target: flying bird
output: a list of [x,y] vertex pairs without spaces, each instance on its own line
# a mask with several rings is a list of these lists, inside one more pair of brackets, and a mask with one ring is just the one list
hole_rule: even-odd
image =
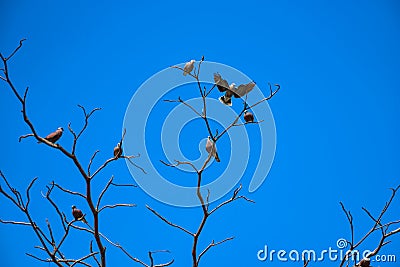
[[[45,139],[50,142],[53,143],[54,143],[60,139],[63,133],[64,129],[61,127],[59,127],[56,131],[49,134],[43,139]],[[38,143],[41,143],[41,141],[38,141]]]
[[123,150],[122,149],[120,141],[116,146],[115,148],[114,146],[114,157],[116,158],[120,158],[122,155]]
[[217,162],[220,162],[220,159],[217,152],[216,147],[213,141],[212,141],[210,136],[209,135],[207,140],[206,147],[206,151],[214,157]]
[[239,98],[244,96],[250,92],[254,87],[255,86],[255,82],[251,82],[246,84],[242,84],[237,87],[235,83],[231,83],[228,87],[228,82],[224,79],[223,79],[219,73],[214,73],[214,81],[217,87],[220,92],[225,92],[225,95],[220,97],[219,99],[221,103],[226,104],[224,105],[232,106],[232,101],[231,99],[233,95],[235,98]]
[[190,60],[192,61],[187,62],[184,67],[183,70],[183,75],[185,76],[191,72],[193,70],[194,66],[195,60]]
[[254,115],[250,112],[246,110],[245,110],[244,114],[244,118],[247,123],[252,122],[254,122]]
[[[217,87],[220,92],[225,92],[225,95],[220,97],[219,99],[221,103],[226,104],[224,105],[232,106],[232,103],[231,98],[233,94],[230,87],[225,79],[223,79],[219,73],[214,73],[214,81]],[[234,85],[236,84],[231,84],[232,87],[236,86]]]
[[75,220],[79,220],[85,223],[87,223],[86,219],[85,219],[83,214],[81,210],[75,207],[77,206],[73,205],[72,208],[72,214]]

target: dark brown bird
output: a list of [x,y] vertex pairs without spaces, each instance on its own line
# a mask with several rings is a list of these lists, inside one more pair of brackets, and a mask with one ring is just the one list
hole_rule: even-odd
[[122,151],[121,144],[122,143],[118,143],[116,147],[114,147],[114,157],[116,158],[120,158],[122,155],[123,149]]
[[246,110],[244,113],[244,118],[247,123],[252,122],[254,122],[254,115],[250,112]]
[[[50,142],[53,143],[54,143],[60,139],[63,133],[64,129],[61,127],[59,127],[56,131],[49,134],[43,139],[45,139]],[[38,143],[41,143],[39,140]]]
[[72,214],[75,220],[79,220],[85,223],[87,223],[86,219],[85,219],[83,214],[81,210],[75,207],[77,206],[73,205],[72,208]]
[[364,267],[370,267],[370,258],[363,258],[359,263],[357,266]]

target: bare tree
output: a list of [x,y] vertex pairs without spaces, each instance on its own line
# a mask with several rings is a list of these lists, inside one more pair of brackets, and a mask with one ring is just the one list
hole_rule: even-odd
[[[203,195],[200,190],[202,183],[203,172],[213,157],[213,153],[211,151],[201,167],[197,167],[193,164],[194,163],[176,160],[173,164],[161,161],[165,166],[176,167],[180,165],[188,165],[195,171],[197,180],[196,188],[197,186],[197,197],[201,205],[202,218],[196,231],[191,231],[179,225],[172,222],[149,206],[146,207],[154,214],[164,222],[171,226],[180,230],[189,235],[193,239],[191,254],[192,262],[192,266],[195,267],[199,266],[201,258],[213,247],[235,238],[232,236],[217,242],[213,240],[203,249],[199,251],[198,246],[199,238],[205,226],[207,221],[211,215],[224,206],[239,199],[254,203],[254,201],[244,196],[239,194],[242,188],[242,185],[236,188],[230,198],[218,204],[214,208],[210,208],[209,198],[210,194],[209,189],[207,195]],[[181,71],[195,79],[202,101],[202,112],[197,111],[196,109],[180,97],[176,100],[163,100],[167,102],[184,104],[200,118],[204,121],[207,130],[212,141],[213,146],[212,151],[216,151],[216,144],[220,138],[228,132],[232,127],[241,126],[252,123],[257,124],[261,122],[251,122],[239,123],[240,118],[242,117],[246,110],[253,108],[263,102],[270,100],[279,90],[281,88],[277,83],[275,90],[269,83],[270,95],[253,104],[249,105],[247,102],[247,94],[244,96],[242,109],[237,115],[235,119],[220,133],[211,129],[208,116],[207,115],[207,98],[217,85],[215,84],[209,89],[202,85],[199,78],[202,63],[204,62],[204,55],[196,67],[192,72],[188,72],[183,68],[176,66],[171,67]],[[230,90],[228,87],[226,90]]]
[[[14,188],[1,170],[0,175],[6,187],[0,187],[0,193],[25,215],[26,221],[0,220],[0,223],[26,226],[31,227],[40,243],[36,248],[47,256],[37,256],[30,253],[26,255],[43,262],[51,262],[59,266],[71,266],[80,265],[89,266],[93,263],[101,267],[106,267],[106,242],[118,248],[132,260],[144,266],[152,267],[159,266],[170,266],[175,260],[160,264],[154,264],[153,254],[159,252],[169,252],[164,250],[148,252],[149,264],[133,256],[119,244],[112,241],[100,232],[100,215],[104,210],[122,207],[134,207],[136,204],[129,203],[101,204],[102,199],[111,187],[119,188],[124,187],[130,188],[136,186],[132,184],[123,184],[115,183],[113,176],[104,184],[101,193],[95,196],[92,189],[97,175],[111,163],[120,159],[126,159],[139,168],[132,160],[141,155],[123,155],[122,150],[102,163],[96,168],[92,168],[96,155],[101,151],[95,150],[86,166],[79,160],[76,151],[79,139],[83,135],[89,124],[89,120],[96,111],[101,110],[97,107],[89,112],[82,106],[78,105],[84,116],[84,125],[79,131],[75,131],[69,122],[68,129],[74,139],[70,151],[49,138],[44,138],[40,136],[33,122],[29,119],[27,111],[27,103],[28,87],[24,90],[23,94],[19,93],[10,77],[8,62],[21,48],[25,39],[22,39],[16,49],[7,57],[0,53],[0,57],[3,64],[3,74],[0,78],[6,83],[22,106],[22,116],[31,133],[21,136],[19,140],[29,137],[33,137],[39,142],[58,151],[72,162],[81,175],[81,182],[85,183],[86,192],[76,192],[62,186],[54,181],[48,186],[43,196],[51,205],[59,218],[59,222],[63,231],[62,237],[56,240],[50,221],[46,219],[47,230],[41,228],[35,220],[29,207],[31,196],[31,190],[37,178],[32,179],[25,191],[25,200],[21,191]],[[54,190],[59,190],[64,193],[80,198],[87,202],[90,209],[89,214],[85,214],[80,218],[69,220],[67,215],[57,204],[51,195]],[[72,229],[89,234],[93,239],[88,246],[88,253],[77,259],[68,258],[62,251],[62,246],[70,233]],[[93,221],[93,227],[87,223],[85,227],[76,225],[76,221],[85,221],[84,216],[90,216]],[[125,136],[125,130],[117,146],[121,147]],[[96,249],[92,246],[94,241]]]
[[[400,233],[400,226],[399,228],[400,219],[392,221],[387,222],[383,222],[383,217],[387,212],[395,197],[400,187],[400,185],[395,188],[391,188],[392,193],[389,199],[385,204],[377,217],[373,216],[371,212],[367,208],[363,207],[361,208],[373,222],[372,226],[357,242],[355,239],[355,228],[353,222],[353,217],[350,211],[351,210],[347,210],[342,202],[340,202],[341,207],[347,218],[350,228],[350,240],[347,241],[349,248],[341,262],[339,266],[341,267],[345,265],[345,263],[347,267],[352,259],[351,256],[356,249],[362,244],[374,233],[380,232],[380,238],[378,243],[374,249],[366,256],[366,258],[356,263],[356,266],[368,266],[370,265],[364,265],[365,261],[378,254],[382,247],[390,243],[390,239],[389,241],[388,238],[396,234]],[[397,227],[394,229],[392,228]]]
[[[344,204],[340,202],[341,207],[346,216],[350,229],[350,239],[345,241],[349,247],[339,265],[339,267],[346,266],[349,266],[353,260],[355,267],[366,267],[370,266],[370,259],[378,254],[383,247],[391,242],[388,238],[396,234],[400,233],[400,227],[398,227],[400,223],[400,219],[387,222],[383,222],[383,217],[388,211],[400,187],[400,185],[395,188],[390,189],[392,193],[377,217],[374,217],[368,209],[364,207],[361,208],[373,222],[372,227],[357,241],[355,241],[355,234],[354,219],[350,211],[345,208]],[[367,239],[375,233],[380,233],[380,239],[376,245],[366,257],[358,261],[357,260],[357,248],[364,244]],[[309,266],[310,259],[303,259],[303,267]]]

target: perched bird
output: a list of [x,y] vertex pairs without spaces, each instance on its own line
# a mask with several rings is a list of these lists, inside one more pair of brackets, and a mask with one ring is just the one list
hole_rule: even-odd
[[244,114],[244,118],[247,123],[252,122],[254,122],[254,115],[250,112],[246,110],[245,110]]
[[370,258],[363,258],[359,263],[357,266],[364,267],[370,267]]
[[183,75],[185,76],[191,72],[193,70],[194,66],[195,60],[190,60],[192,61],[187,62],[184,67],[183,71]]
[[85,219],[83,214],[81,210],[75,207],[77,206],[73,205],[72,208],[72,214],[75,220],[79,220],[85,223],[87,223],[86,219]]
[[219,162],[220,162],[220,159],[217,152],[216,147],[213,141],[212,141],[210,136],[209,135],[207,141],[206,146],[206,150],[210,155],[210,152],[212,156],[214,156],[216,161]]
[[[53,143],[54,143],[60,139],[63,133],[64,129],[62,127],[58,127],[56,131],[51,133],[44,138],[45,139],[50,142]],[[38,143],[41,143],[39,140]]]
[[224,79],[223,79],[219,73],[214,73],[214,81],[217,86],[218,90],[221,92],[225,92],[225,95],[220,97],[219,99],[221,103],[226,104],[224,105],[232,106],[232,101],[231,99],[233,95],[235,98],[239,98],[244,96],[250,92],[254,87],[255,86],[255,82],[251,82],[247,84],[243,84],[239,85],[236,89],[236,84],[232,83],[228,87],[228,82]]
[[123,150],[122,149],[120,141],[116,146],[115,148],[114,146],[114,157],[117,158],[121,157],[122,155]]

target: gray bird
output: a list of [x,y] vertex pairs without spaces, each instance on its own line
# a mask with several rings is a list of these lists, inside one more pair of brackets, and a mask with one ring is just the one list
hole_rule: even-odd
[[116,147],[114,147],[114,157],[117,158],[121,157],[122,155],[123,149],[122,151],[121,143],[118,143]]
[[226,104],[224,105],[232,106],[232,101],[231,99],[233,95],[235,98],[239,98],[244,96],[250,92],[254,87],[255,86],[255,82],[251,82],[247,84],[243,84],[239,85],[236,89],[236,83],[231,83],[228,87],[228,82],[224,79],[223,79],[219,73],[214,73],[214,81],[217,87],[220,92],[225,92],[225,95],[220,97],[219,99],[221,103]]
[[206,147],[206,151],[214,157],[217,162],[220,162],[220,158],[219,158],[215,144],[212,140],[210,136],[209,135],[207,140]]
[[[50,142],[53,143],[54,143],[60,139],[63,133],[64,129],[61,127],[59,127],[56,131],[49,134],[43,139],[45,139]],[[39,140],[38,143],[41,143]]]
[[187,62],[184,67],[183,70],[183,75],[185,76],[191,72],[193,70],[194,66],[195,60],[190,60],[192,61]]
[[72,214],[75,220],[79,220],[85,223],[87,223],[86,218],[85,220],[84,215],[80,209],[76,208],[76,207],[74,204],[72,207]]

